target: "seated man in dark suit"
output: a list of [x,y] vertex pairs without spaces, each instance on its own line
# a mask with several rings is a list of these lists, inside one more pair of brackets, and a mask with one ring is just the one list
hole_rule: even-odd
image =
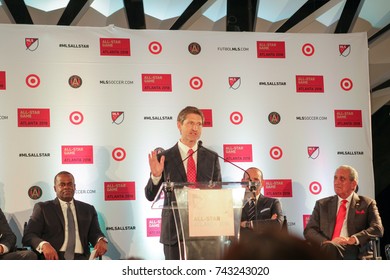
[[336,169],[334,176],[334,187],[335,195],[318,200],[315,205],[311,216],[304,230],[304,236],[311,244],[318,245],[333,259],[363,259],[367,253],[367,243],[374,237],[382,237],[384,230],[375,200],[357,194],[356,190],[358,183],[358,173],[353,167],[346,165],[342,165]]
[[61,171],[54,178],[54,187],[57,197],[53,200],[42,202],[35,204],[32,215],[27,225],[22,241],[25,246],[30,246],[43,256],[46,260],[70,259],[83,260],[89,259],[90,255],[90,243],[95,248],[95,257],[99,257],[105,254],[107,250],[107,240],[101,230],[98,221],[97,213],[94,206],[80,201],[74,200],[75,186],[74,176],[70,173],[66,171]]
[[[252,167],[247,169],[243,176],[242,181],[247,182],[251,181],[257,185],[256,189],[251,197],[248,197],[242,210],[241,223],[241,232],[244,232],[249,229],[257,232],[261,232],[269,230],[280,230],[283,224],[284,218],[280,201],[278,199],[264,196],[261,192],[264,183],[262,170]],[[252,203],[254,208],[250,208]]]
[[1,208],[0,209],[0,260],[36,260],[37,256],[34,252],[27,250],[17,251],[15,246],[16,244],[16,235],[12,231]]

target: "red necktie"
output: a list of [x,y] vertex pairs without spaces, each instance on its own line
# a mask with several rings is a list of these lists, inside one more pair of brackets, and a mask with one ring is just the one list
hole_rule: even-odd
[[187,167],[187,181],[190,182],[196,182],[196,169],[195,162],[193,157],[193,153],[194,153],[192,149],[191,148],[188,152]]
[[340,236],[340,234],[346,215],[346,206],[347,200],[342,200],[342,202],[339,208],[339,210],[336,218],[336,222],[332,238],[332,240],[335,238]]

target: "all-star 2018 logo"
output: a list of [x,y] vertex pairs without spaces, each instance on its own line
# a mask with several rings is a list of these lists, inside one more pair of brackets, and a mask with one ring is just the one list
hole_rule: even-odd
[[316,159],[319,155],[320,150],[318,146],[308,146],[307,149],[307,151],[309,158],[314,159]]
[[114,124],[120,125],[124,120],[124,112],[122,111],[112,111],[111,113],[111,117],[112,123],[116,123]]
[[228,81],[229,83],[230,88],[235,90],[239,88],[241,84],[241,78],[239,77],[229,77]]
[[37,38],[25,38],[25,42],[26,50],[33,51],[34,51],[38,48],[39,44],[39,39]]

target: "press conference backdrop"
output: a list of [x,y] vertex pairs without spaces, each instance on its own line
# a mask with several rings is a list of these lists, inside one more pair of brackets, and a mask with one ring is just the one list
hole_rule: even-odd
[[[15,25],[1,25],[2,43],[0,47],[0,165],[0,206],[6,214],[20,241],[24,222],[28,220],[35,203],[55,198],[53,178],[58,171],[67,170],[76,175],[76,199],[93,204],[97,209],[100,223],[110,242],[107,259],[122,259],[133,257],[145,259],[164,259],[159,239],[161,210],[151,208],[151,203],[145,199],[144,188],[149,176],[148,153],[158,147],[168,149],[180,138],[176,122],[177,113],[188,104],[203,109],[206,119],[202,136],[203,145],[242,168],[257,166],[263,170],[266,183],[263,194],[279,198],[289,222],[289,232],[300,237],[317,199],[333,194],[333,175],[336,167],[342,164],[352,164],[360,174],[359,193],[374,197],[370,117],[367,38],[365,33],[343,34],[290,34],[131,30],[109,26],[105,28]],[[240,181],[243,171],[221,159],[223,181]]]

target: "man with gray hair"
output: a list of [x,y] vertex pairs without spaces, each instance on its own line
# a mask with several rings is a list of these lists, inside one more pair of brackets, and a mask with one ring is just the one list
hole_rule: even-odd
[[334,187],[335,195],[318,200],[315,204],[314,210],[304,231],[304,236],[310,243],[318,245],[333,259],[363,259],[367,258],[369,241],[374,237],[383,237],[384,230],[375,199],[359,195],[355,192],[358,184],[358,173],[353,167],[346,165],[341,165],[336,170],[334,176]]

